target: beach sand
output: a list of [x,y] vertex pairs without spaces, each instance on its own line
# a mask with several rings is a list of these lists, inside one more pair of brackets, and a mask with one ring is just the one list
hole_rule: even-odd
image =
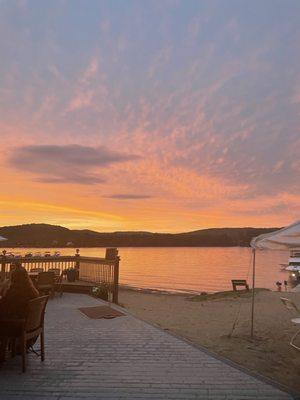
[[[289,320],[298,314],[288,310],[281,302],[279,297],[287,297],[291,299],[300,307],[300,293],[281,293],[263,290],[256,293],[255,310],[255,340],[250,340],[250,326],[251,294],[234,295],[230,293],[221,294],[213,297],[209,296],[203,301],[198,295],[195,299],[191,295],[163,294],[147,291],[139,291],[121,288],[119,298],[120,303],[132,313],[138,317],[205,347],[251,370],[275,380],[295,390],[300,393],[300,352],[289,345],[290,338],[297,329]],[[233,334],[229,337],[236,317],[237,321]],[[297,343],[300,347],[300,334]]]

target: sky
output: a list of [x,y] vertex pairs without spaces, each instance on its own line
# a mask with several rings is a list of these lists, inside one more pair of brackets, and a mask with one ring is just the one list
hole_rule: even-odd
[[248,226],[267,227],[284,226],[300,218],[300,1],[296,0],[106,0],[0,0],[0,226],[28,223],[48,223],[61,225],[74,229],[93,229],[99,231],[138,230],[164,232],[188,231],[212,227],[233,227]]

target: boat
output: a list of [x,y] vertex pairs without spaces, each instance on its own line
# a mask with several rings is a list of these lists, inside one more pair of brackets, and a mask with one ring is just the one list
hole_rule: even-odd
[[10,252],[7,252],[6,255],[7,258],[14,258],[15,257],[14,253]]
[[54,251],[53,256],[56,257],[60,257],[61,255],[62,254],[58,251]]
[[284,269],[289,272],[289,280],[292,287],[294,287],[300,284],[300,249],[292,249],[290,252],[289,262],[287,267]]
[[50,251],[46,251],[44,254],[44,257],[51,257],[51,252]]
[[287,263],[281,263],[279,264],[280,268],[280,272],[281,271],[285,272],[287,267],[290,265]]
[[29,252],[27,254],[26,252],[24,256],[25,258],[29,258],[33,257],[33,253]]

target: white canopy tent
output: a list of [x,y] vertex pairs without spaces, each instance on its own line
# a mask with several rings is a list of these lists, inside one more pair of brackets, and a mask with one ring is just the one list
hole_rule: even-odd
[[263,234],[251,240],[251,248],[258,249],[262,250],[266,249],[273,250],[283,250],[300,247],[300,221],[298,221],[285,228],[267,234]]
[[253,338],[254,328],[254,305],[255,273],[256,253],[256,249],[261,250],[287,250],[295,248],[300,248],[300,221],[298,221],[286,227],[276,231],[267,234],[263,234],[256,237],[252,239],[251,244],[253,251],[253,267],[252,298],[252,305],[251,328],[251,335]]

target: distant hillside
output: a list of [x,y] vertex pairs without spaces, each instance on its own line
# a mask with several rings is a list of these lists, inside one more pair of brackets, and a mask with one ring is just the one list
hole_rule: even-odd
[[175,234],[163,233],[137,232],[124,232],[102,233],[96,232],[89,230],[72,230],[59,226],[43,224],[28,224],[26,225],[0,227],[0,235],[8,239],[7,241],[0,242],[0,247],[53,247],[55,248],[68,246],[81,247],[177,247],[226,246],[249,246],[251,239],[259,234],[271,232],[279,228],[219,228],[207,229],[184,233]]

